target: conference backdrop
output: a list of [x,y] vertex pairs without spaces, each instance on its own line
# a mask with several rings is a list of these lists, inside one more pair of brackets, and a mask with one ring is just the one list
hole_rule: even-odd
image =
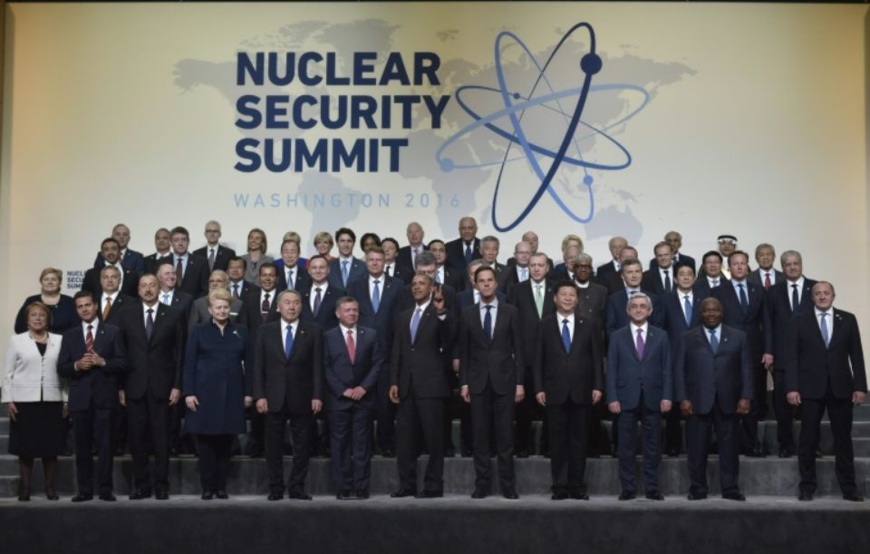
[[614,3],[309,3],[277,4],[7,4],[2,151],[2,281],[0,331],[6,336],[23,297],[38,291],[38,274],[45,265],[62,268],[67,292],[75,290],[114,223],[125,222],[132,230],[131,248],[150,254],[156,228],[184,225],[192,232],[191,248],[202,246],[204,222],[214,218],[223,224],[224,241],[243,253],[249,228],[264,228],[274,256],[284,232],[295,229],[303,238],[303,255],[311,254],[313,234],[345,227],[403,238],[407,222],[419,221],[428,238],[455,238],[460,216],[475,216],[483,234],[502,238],[501,260],[510,256],[523,231],[537,230],[543,250],[558,260],[560,239],[569,232],[582,236],[597,265],[608,260],[607,239],[619,233],[649,259],[654,245],[672,228],[684,234],[684,252],[696,257],[716,247],[716,235],[731,232],[750,253],[760,241],[803,252],[806,275],[836,283],[839,303],[868,323],[866,115],[866,6]]

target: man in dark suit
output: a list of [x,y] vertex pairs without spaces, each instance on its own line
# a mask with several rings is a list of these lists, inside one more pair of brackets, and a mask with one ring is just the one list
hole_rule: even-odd
[[325,257],[318,255],[310,258],[307,265],[307,269],[311,280],[311,285],[307,291],[302,291],[302,307],[301,320],[319,325],[325,332],[339,325],[335,314],[335,304],[338,299],[346,295],[345,289],[340,285],[335,285],[330,277],[332,273],[331,266]]
[[149,477],[149,447],[153,448],[155,457],[154,474],[154,493],[157,500],[169,499],[169,429],[171,409],[177,404],[180,398],[185,322],[180,311],[164,305],[158,301],[159,285],[156,276],[146,274],[139,281],[139,296],[141,303],[124,310],[118,322],[123,334],[128,360],[128,370],[125,376],[121,397],[128,413],[130,446],[133,462],[134,486],[129,499],[136,500],[150,497],[152,489]]
[[[324,334],[324,356],[323,363],[327,388],[324,392],[325,404],[330,423],[333,476],[338,490],[337,497],[341,501],[352,498],[367,499],[371,467],[371,429],[375,407],[378,380],[385,361],[382,348],[375,329],[358,325],[359,315],[359,303],[351,297],[343,297],[337,301],[336,315],[340,325]],[[373,254],[371,248],[367,255]]]
[[608,298],[607,289],[593,280],[593,261],[591,256],[585,253],[581,253],[574,262],[572,281],[578,291],[578,315],[591,320],[603,328],[605,317],[605,312]]
[[654,250],[656,262],[655,266],[644,272],[641,287],[644,292],[652,293],[660,296],[671,293],[674,289],[675,269],[672,259],[672,252],[669,244],[663,241],[655,245]]
[[489,235],[482,238],[480,247],[481,253],[481,259],[490,267],[495,271],[497,283],[501,274],[506,267],[504,264],[498,262],[497,260],[500,250],[500,241],[496,236]]
[[708,497],[706,470],[711,427],[715,427],[718,443],[720,481],[722,498],[741,501],[745,499],[738,486],[739,467],[737,425],[738,416],[748,413],[753,393],[750,352],[745,333],[722,324],[722,306],[720,300],[710,297],[700,303],[701,326],[690,329],[681,338],[674,363],[675,399],[680,402],[680,410],[687,418],[686,434],[690,487],[689,500],[701,500]]
[[462,217],[459,223],[459,231],[460,237],[447,243],[446,245],[447,259],[447,265],[452,268],[458,271],[464,271],[470,261],[481,257],[480,248],[481,241],[476,236],[478,228],[476,221],[473,217]]
[[399,248],[398,241],[391,237],[387,237],[381,240],[381,247],[384,253],[384,271],[385,275],[398,280],[402,282],[402,284],[409,283],[413,275],[413,271],[404,266],[400,266],[397,262],[397,256]]
[[750,272],[748,278],[749,283],[754,283],[763,286],[766,291],[769,291],[772,286],[784,279],[783,273],[773,267],[776,258],[775,249],[771,244],[763,243],[757,246],[755,250],[755,259],[758,264],[758,269]]
[[416,255],[428,249],[423,242],[425,234],[421,225],[417,222],[410,222],[406,229],[406,236],[409,244],[399,249],[397,255],[396,264],[405,269],[406,275],[413,275],[416,269]]
[[[398,405],[396,430],[397,440],[397,462],[400,488],[390,495],[394,498],[416,496],[420,498],[434,498],[443,496],[444,446],[444,417],[445,401],[450,395],[447,370],[455,334],[454,321],[446,306],[446,300],[440,288],[435,288],[433,278],[420,272],[410,281],[415,305],[397,315],[395,326],[396,331],[391,358],[391,374],[389,395],[392,402]],[[420,437],[429,454],[425,472],[423,491],[417,492],[417,460],[420,450]]]
[[[195,300],[192,305],[188,321],[188,335],[192,332],[195,327],[211,321],[212,317],[208,309],[208,295]],[[209,282],[210,292],[214,290],[227,290],[228,281],[228,277],[225,271],[219,270],[214,270],[209,277]],[[234,323],[238,320],[243,308],[243,302],[239,299],[235,298],[231,296],[229,320]]]
[[[625,246],[620,252],[619,264],[621,268],[617,271],[610,271],[606,272],[602,275],[596,275],[595,280],[600,284],[606,287],[608,292],[608,297],[625,289],[622,272],[622,264],[628,260],[637,259],[639,260],[637,250],[631,246]],[[643,275],[641,266],[641,280]]]
[[635,474],[636,427],[638,419],[642,422],[643,470],[645,495],[648,500],[663,500],[658,484],[661,461],[660,439],[662,414],[670,411],[673,397],[672,371],[670,345],[665,330],[652,326],[648,322],[653,309],[649,296],[640,292],[630,299],[626,310],[631,322],[629,326],[617,330],[610,338],[607,357],[607,404],[611,413],[618,414],[619,475],[622,491],[618,500],[630,500],[635,498],[637,489]]
[[706,297],[711,295],[713,289],[716,288],[729,281],[728,277],[722,272],[723,257],[718,251],[709,251],[703,256],[702,269],[698,274],[694,288]]
[[246,260],[237,256],[232,258],[228,262],[227,272],[228,280],[228,289],[233,297],[242,300],[246,298],[251,291],[259,291],[259,287],[245,280],[246,266]]
[[194,299],[192,295],[177,288],[177,275],[176,270],[171,263],[165,261],[159,265],[156,274],[160,288],[158,299],[161,303],[180,311],[185,322],[189,319],[190,310]]
[[534,378],[536,399],[547,411],[552,479],[552,499],[561,500],[569,498],[588,500],[585,476],[589,409],[602,399],[604,389],[603,358],[600,327],[593,321],[577,315],[578,294],[575,286],[566,281],[555,285],[553,299],[556,309],[554,313],[543,318],[537,328],[535,342]]
[[[480,294],[480,303],[464,311],[460,317],[459,347],[461,393],[463,400],[471,404],[473,434],[473,448],[476,479],[472,498],[483,498],[488,495],[491,484],[490,439],[493,432],[497,451],[499,482],[502,495],[508,499],[517,499],[513,454],[513,426],[515,405],[524,399],[524,372],[522,332],[517,308],[496,299],[497,285],[495,270],[488,266],[481,266],[474,274],[475,285]],[[490,414],[495,419],[491,426]]]
[[278,304],[281,320],[266,323],[257,334],[255,340],[255,362],[253,370],[253,390],[257,411],[266,417],[265,449],[270,492],[268,501],[282,500],[285,489],[283,479],[283,439],[286,423],[290,421],[294,450],[293,463],[287,486],[289,499],[311,500],[311,496],[304,491],[311,453],[314,416],[322,410],[323,350],[323,334],[319,326],[299,320],[303,300],[298,292],[289,289],[279,293]]
[[120,272],[117,267],[111,266],[104,266],[100,271],[100,281],[102,293],[97,297],[97,315],[102,322],[111,324],[115,323],[123,308],[136,302],[135,298],[121,293],[119,289],[120,283]]
[[[440,285],[435,281],[438,268],[435,255],[432,251],[426,251],[421,253],[417,262],[417,273],[423,273],[429,276],[433,281],[435,288],[440,290],[445,299],[448,311],[455,312],[457,305],[457,290],[447,284]],[[415,304],[411,283],[407,283],[399,294],[393,309],[394,311],[394,316],[413,307]],[[455,318],[458,313],[454,313]]]
[[815,280],[805,278],[802,271],[802,258],[799,252],[792,250],[782,253],[781,262],[784,274],[767,292],[767,305],[770,316],[770,325],[773,343],[773,374],[774,382],[773,401],[777,424],[777,438],[779,445],[779,457],[784,458],[794,456],[796,452],[793,425],[796,409],[787,401],[786,374],[788,355],[787,345],[790,328],[795,317],[804,313],[812,312],[813,306],[812,287],[816,284]]
[[520,242],[515,245],[514,256],[512,259],[515,263],[507,265],[507,270],[501,272],[498,281],[498,287],[501,292],[508,295],[510,291],[517,283],[528,281],[529,277],[529,261],[532,254],[531,245],[525,242]]
[[[596,276],[601,280],[605,278],[608,274],[618,274],[621,268],[620,258],[623,248],[628,247],[628,241],[624,237],[618,236],[613,236],[608,242],[608,246],[611,256],[611,260],[600,266],[596,270]],[[637,258],[636,253],[632,257]]]
[[862,404],[866,400],[867,385],[863,352],[857,320],[852,313],[833,308],[835,293],[832,283],[821,281],[812,286],[812,299],[814,308],[794,317],[789,334],[786,374],[787,401],[796,406],[802,406],[802,421],[798,453],[800,476],[800,501],[812,500],[817,484],[815,462],[815,454],[819,444],[821,418],[827,409],[834,441],[835,472],[844,500],[863,502],[856,484],[851,433],[854,406]]
[[773,348],[769,313],[766,304],[766,297],[763,287],[748,282],[748,253],[735,249],[728,258],[731,277],[730,283],[713,289],[711,295],[721,302],[723,310],[723,323],[744,332],[749,346],[753,370],[753,381],[754,385],[753,400],[749,414],[742,419],[741,451],[747,455],[762,458],[765,454],[758,436],[758,422],[766,417],[767,409],[767,372],[773,368]]
[[120,244],[113,238],[107,238],[102,241],[100,251],[101,257],[103,260],[101,264],[86,271],[85,275],[82,282],[82,290],[93,293],[94,297],[98,297],[102,293],[100,273],[103,267],[111,266],[117,268],[121,277],[120,284],[120,291],[129,296],[135,296],[137,293],[137,288],[139,276],[134,270],[128,269],[122,266],[120,262]]
[[356,236],[353,230],[344,227],[335,232],[335,240],[338,247],[339,256],[336,259],[329,262],[329,269],[328,278],[330,285],[336,289],[346,290],[348,285],[359,279],[365,278],[366,274],[366,269],[364,261],[353,256],[353,250],[356,240]]
[[154,240],[156,252],[144,257],[145,273],[156,273],[158,265],[158,261],[171,255],[172,251],[171,246],[171,236],[169,230],[165,228],[159,228],[155,233]]
[[208,263],[209,271],[220,270],[226,271],[228,262],[232,258],[236,256],[236,252],[232,249],[220,244],[219,241],[222,235],[221,226],[219,222],[211,220],[205,224],[204,233],[207,243],[204,247],[200,248],[193,252],[195,256],[206,259]]
[[[433,239],[428,245],[427,250],[434,255],[436,267],[434,277],[436,284],[442,284],[450,286],[457,292],[462,291],[465,287],[465,275],[463,271],[454,269],[446,265],[446,245],[441,239]],[[424,261],[428,259],[428,257],[424,257]]]
[[[376,338],[383,356],[385,366],[389,366],[394,331],[393,326],[393,305],[401,289],[401,282],[384,275],[384,255],[381,247],[372,247],[366,254],[366,263],[369,277],[351,284],[347,294],[357,300],[359,313],[359,325],[376,330]],[[377,424],[376,443],[382,455],[389,457],[395,456],[395,406],[389,399],[390,378],[388,369],[378,373],[377,389],[369,391],[376,410]]]
[[[113,227],[112,233],[111,237],[117,241],[120,247],[119,260],[123,268],[128,269],[133,272],[139,277],[146,272],[145,259],[141,253],[128,248],[128,245],[131,237],[129,228],[125,224],[119,223]],[[105,266],[105,260],[101,251],[97,256],[94,265],[97,269]]]
[[76,469],[78,494],[72,498],[75,503],[93,499],[93,438],[97,441],[98,461],[97,474],[99,499],[106,501],[116,501],[113,491],[112,413],[118,403],[118,385],[116,377],[126,369],[126,355],[118,327],[100,322],[92,293],[80,290],[74,297],[77,312],[82,324],[68,330],[63,335],[58,362],[58,375],[70,381],[68,406],[72,417],[75,437]]
[[[538,253],[530,256],[528,263],[529,279],[512,287],[508,296],[508,302],[518,309],[522,336],[526,337],[524,345],[523,359],[526,365],[524,373],[524,390],[534,390],[534,380],[533,367],[535,351],[535,342],[528,339],[535,336],[541,319],[555,312],[553,284],[545,277],[549,269],[547,254]],[[517,406],[515,433],[517,458],[525,458],[535,452],[534,435],[532,428],[532,422],[536,412],[534,396],[530,394]]]
[[[617,330],[629,325],[629,318],[626,309],[630,297],[640,292],[643,273],[641,263],[636,259],[627,259],[622,262],[620,271],[623,283],[623,289],[609,296],[605,316],[606,334],[608,338]],[[663,313],[661,309],[659,296],[651,293],[646,294],[652,302],[653,310],[650,323],[658,327],[663,327]]]
[[284,240],[281,246],[281,258],[274,261],[278,276],[278,284],[277,286],[279,291],[287,290],[288,288],[304,292],[310,289],[311,284],[311,280],[307,272],[301,267],[299,262],[300,254],[300,247],[298,242],[292,239]]
[[562,258],[563,262],[555,266],[550,275],[551,280],[556,281],[571,280],[574,269],[574,265],[578,256],[583,253],[582,247],[578,244],[574,243],[568,243],[562,251]]
[[[276,267],[270,261],[260,265],[258,272],[259,280],[262,288],[253,287],[242,300],[242,310],[238,321],[249,330],[250,340],[254,341],[262,326],[270,322],[278,321],[280,317],[278,298],[280,292],[277,288],[278,279]],[[266,419],[260,411],[255,408],[250,411],[250,433],[245,448],[245,454],[253,458],[257,458],[263,455]]]
[[[700,302],[706,297],[694,288],[695,280],[695,273],[689,265],[681,265],[675,269],[675,289],[673,293],[666,295],[662,298],[662,308],[664,312],[664,328],[669,338],[672,360],[676,355],[681,336],[690,329],[700,325]],[[683,444],[680,409],[673,409],[666,414],[665,445],[664,450],[669,457],[679,456]]]
[[[672,256],[672,264],[676,272],[676,266],[683,265],[687,265],[691,267],[694,274],[697,269],[695,259],[680,252],[682,245],[682,237],[680,233],[675,231],[669,231],[664,237],[664,242],[668,244],[671,248]],[[659,264],[656,256],[649,261],[649,269],[653,269]]]
[[200,297],[208,291],[208,278],[209,272],[207,259],[195,255],[188,250],[189,244],[189,233],[186,228],[179,226],[171,230],[172,253],[168,256],[157,262],[158,266],[167,261],[175,268],[177,282],[176,289],[191,295],[194,299]]

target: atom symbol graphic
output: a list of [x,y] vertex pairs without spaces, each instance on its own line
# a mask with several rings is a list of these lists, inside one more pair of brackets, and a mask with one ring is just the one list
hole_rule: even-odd
[[[595,32],[591,25],[584,22],[575,25],[562,37],[544,63],[540,63],[517,35],[506,30],[498,34],[495,43],[495,67],[499,88],[479,85],[460,86],[454,94],[458,104],[474,121],[447,139],[436,152],[436,159],[443,171],[499,165],[492,204],[492,223],[499,232],[511,231],[528,216],[546,192],[569,218],[579,223],[588,223],[594,216],[593,177],[588,170],[623,170],[631,165],[633,157],[625,147],[606,132],[632,118],[649,103],[649,93],[642,87],[629,84],[612,84],[592,85],[593,76],[601,71],[604,62],[596,52]],[[534,193],[526,206],[516,218],[504,225],[499,222],[498,205],[503,178],[510,172],[511,162],[520,162],[525,160],[539,181]],[[590,43],[589,52],[582,56],[579,65],[584,78],[580,87],[556,91],[551,77],[547,74],[566,42],[581,28],[588,32]],[[456,142],[483,127],[508,142],[504,155],[500,161],[459,164],[446,154]],[[590,93],[605,91],[638,94],[641,101],[636,107],[603,127],[597,128],[582,119]],[[588,192],[589,204],[588,212],[584,217],[576,213],[551,184],[563,164],[581,168],[583,172],[582,184]],[[520,47],[538,72],[525,93],[508,86],[501,54],[511,45]],[[547,146],[537,138],[531,138],[522,123],[540,109],[556,115],[565,125],[565,132],[558,137],[556,146]],[[602,139],[620,153],[620,160],[615,163],[600,163],[584,159],[581,149],[582,143],[591,139]],[[496,93],[502,100],[504,108],[484,116],[471,106],[474,99],[492,95]],[[500,122],[506,118],[510,121],[508,130]],[[548,135],[557,134],[548,129]],[[518,147],[521,151],[513,154]]]

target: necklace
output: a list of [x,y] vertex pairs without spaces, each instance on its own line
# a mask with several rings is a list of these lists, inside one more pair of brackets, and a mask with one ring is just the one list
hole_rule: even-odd
[[48,332],[44,332],[43,336],[41,338],[37,338],[30,330],[28,330],[28,334],[32,340],[33,340],[38,343],[46,343],[48,339]]

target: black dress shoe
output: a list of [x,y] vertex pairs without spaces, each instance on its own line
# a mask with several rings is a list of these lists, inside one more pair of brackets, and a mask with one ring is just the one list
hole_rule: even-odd
[[56,492],[54,488],[49,487],[45,489],[46,497],[46,499],[51,501],[55,501],[59,500],[59,497]]
[[90,494],[86,494],[80,493],[72,497],[71,501],[75,503],[83,502],[92,500],[94,495]]
[[574,491],[570,493],[570,497],[573,499],[577,500],[581,500],[588,501],[589,497],[587,493],[578,491]]
[[618,498],[618,500],[623,501],[632,500],[636,498],[636,494],[635,492],[627,491],[622,491]]
[[746,499],[744,495],[738,490],[733,490],[722,493],[722,498],[724,499],[738,501],[745,501]]
[[28,491],[20,491],[18,495],[18,501],[20,501],[25,502],[30,500],[30,492]]
[[273,492],[268,495],[267,500],[270,501],[275,501],[282,500],[283,498],[283,493],[275,492]]
[[158,500],[167,500],[169,499],[169,495],[168,491],[162,490],[155,492],[155,499]]
[[416,490],[410,489],[401,488],[394,492],[389,496],[392,498],[399,498],[412,497],[416,496],[417,492]]
[[117,500],[115,496],[111,493],[100,493],[99,495],[99,499],[103,501],[111,502],[115,502]]
[[350,489],[342,489],[337,491],[336,495],[336,499],[339,500],[349,500],[352,498]]
[[421,499],[428,499],[439,498],[443,497],[443,491],[437,490],[424,490],[415,496],[416,498]]
[[369,491],[366,489],[358,489],[354,491],[353,492],[353,496],[357,498],[357,499],[364,500],[369,499],[370,497]]
[[678,448],[668,448],[666,452],[667,456],[672,458],[674,457],[678,457],[680,454],[680,449]]
[[130,493],[128,498],[131,500],[139,500],[152,497],[151,491],[144,490],[140,489],[136,489]]
[[516,491],[513,487],[509,488],[506,488],[502,493],[504,498],[507,499],[511,500],[515,500],[519,499],[519,497]]
[[652,491],[645,493],[646,500],[647,499],[657,501],[663,501],[664,497],[660,491]]
[[707,493],[698,493],[690,492],[687,498],[690,501],[694,501],[703,500],[707,499]]
[[809,492],[805,492],[801,491],[799,495],[798,500],[801,501],[812,501],[813,499],[813,494]]
[[850,493],[843,493],[843,499],[848,501],[855,502],[864,502],[864,497],[857,493],[854,492]]
[[225,500],[229,498],[229,497],[226,491],[224,490],[218,490],[215,494],[216,499]]
[[551,496],[551,500],[564,500],[569,498],[569,493],[564,491],[560,491],[556,492],[553,492]]
[[779,448],[778,458],[792,458],[795,454],[795,448],[792,446],[783,446]]
[[201,496],[202,501],[203,500],[212,500],[214,497],[214,493],[210,491],[204,491]]
[[312,500],[312,496],[306,493],[305,491],[300,489],[301,490],[297,490],[288,492],[288,498],[292,499],[303,500]]
[[483,488],[481,487],[477,487],[479,488],[475,488],[471,496],[472,499],[482,499],[487,497],[488,495],[487,491]]

